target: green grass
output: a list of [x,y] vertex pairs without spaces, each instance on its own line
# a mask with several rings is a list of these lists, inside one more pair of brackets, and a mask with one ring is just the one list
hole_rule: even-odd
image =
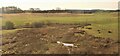
[[70,16],[71,17],[66,16],[62,17],[63,16],[48,16],[50,15],[46,16],[41,15],[37,14],[39,15],[29,14],[24,14],[20,15],[22,14],[18,15],[6,16],[4,16],[3,22],[3,26],[5,22],[8,21],[12,21],[16,26],[19,25],[23,25],[23,23],[28,22],[33,22],[38,21],[42,22],[45,21],[46,22],[47,21],[57,23],[55,22],[60,23],[100,23],[104,24],[109,23],[113,23],[117,21],[117,19],[116,21],[117,15],[116,17],[112,16],[112,14],[107,13],[104,13],[100,14],[96,14],[90,15],[86,15],[72,16],[74,17]]
[[[116,23],[110,23],[108,24],[93,24],[92,29],[90,30],[85,30],[91,35],[98,36],[98,37],[111,38],[115,40],[118,40],[118,24]],[[100,30],[101,33],[99,34],[97,30]],[[108,33],[109,30],[113,31],[111,32],[113,33]]]
[[[16,27],[17,26],[22,25],[27,22],[31,23],[34,22],[44,22],[48,23],[46,22],[59,23],[71,23],[69,24],[74,23],[81,23],[79,24],[87,23],[91,23],[92,25],[92,30],[88,30],[86,31],[90,34],[96,35],[94,36],[109,37],[115,39],[119,38],[118,37],[118,33],[117,35],[118,31],[118,18],[117,13],[107,13],[101,12],[103,13],[95,13],[91,15],[81,15],[73,16],[76,14],[68,14],[72,16],[68,16],[67,14],[60,16],[62,14],[56,14],[58,15],[54,14],[49,14],[51,15],[47,14],[24,14],[10,15],[4,15],[3,14],[4,18],[2,21],[2,25],[6,25],[5,24],[6,21],[10,21],[14,23]],[[102,31],[101,34],[98,34],[97,29],[98,31],[98,29]],[[106,33],[110,30],[114,33],[110,34]]]
[[8,30],[4,30],[0,31],[0,34],[5,34],[14,33],[18,30],[28,29],[26,28],[20,28],[22,29],[18,29]]

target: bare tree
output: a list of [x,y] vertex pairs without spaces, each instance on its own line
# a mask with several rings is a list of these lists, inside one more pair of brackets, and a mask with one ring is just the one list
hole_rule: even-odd
[[56,10],[61,10],[61,8],[59,7],[57,7]]

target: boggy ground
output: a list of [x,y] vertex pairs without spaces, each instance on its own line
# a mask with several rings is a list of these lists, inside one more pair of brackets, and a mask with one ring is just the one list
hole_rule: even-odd
[[[5,54],[114,54],[118,53],[118,45],[117,41],[115,41],[109,38],[105,38],[93,36],[88,34],[85,30],[81,29],[84,27],[80,25],[65,25],[61,24],[63,25],[52,25],[46,26],[39,28],[30,28],[22,30],[19,30],[14,33],[8,34],[3,35],[2,40],[2,50],[3,48],[2,53]],[[59,44],[55,43],[58,41],[62,41],[61,42],[74,44],[76,46],[78,47],[68,47],[61,45],[63,44]],[[89,28],[88,30],[90,30]]]

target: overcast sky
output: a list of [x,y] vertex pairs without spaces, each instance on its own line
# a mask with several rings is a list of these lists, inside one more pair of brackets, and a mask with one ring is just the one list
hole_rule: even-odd
[[0,0],[0,2],[1,6],[0,7],[4,6],[16,6],[22,9],[36,8],[40,8],[42,10],[47,9],[45,10],[50,9],[56,9],[54,8],[59,7],[63,9],[118,9],[118,1],[120,1],[120,0]]

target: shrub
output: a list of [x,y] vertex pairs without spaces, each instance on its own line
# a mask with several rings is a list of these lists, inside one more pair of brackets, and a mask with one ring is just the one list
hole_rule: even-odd
[[23,27],[26,28],[31,28],[31,24],[29,23],[24,23]]
[[48,25],[48,26],[53,24],[51,21],[47,20],[43,22],[45,23],[44,24]]
[[5,26],[2,26],[2,29],[5,29]]
[[31,25],[31,27],[36,28],[42,27],[43,25],[43,23],[39,22],[33,22]]
[[4,28],[8,30],[9,29],[14,29],[14,24],[12,23],[13,22],[7,21],[5,24]]

